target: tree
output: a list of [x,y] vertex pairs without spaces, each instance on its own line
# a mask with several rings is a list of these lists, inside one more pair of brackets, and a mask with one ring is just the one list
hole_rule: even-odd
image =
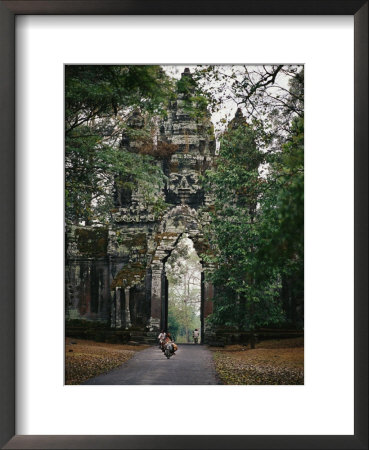
[[[220,140],[220,151],[215,169],[207,172],[205,181],[207,188],[213,192],[215,199],[208,235],[214,250],[203,257],[216,268],[210,276],[217,289],[214,312],[210,320],[215,324],[236,327],[240,329],[253,331],[260,327],[281,324],[287,321],[295,326],[302,326],[295,313],[303,298],[303,228],[304,210],[303,206],[304,176],[303,71],[291,70],[292,77],[286,88],[274,84],[280,73],[286,72],[282,65],[269,68],[264,67],[251,71],[246,68],[242,79],[238,77],[233,67],[228,74],[221,75],[218,67],[207,71],[215,81],[225,83],[229,78],[235,80],[231,86],[227,85],[232,95],[248,114],[246,119],[240,108]],[[222,93],[215,93],[218,101],[226,90],[224,84]],[[276,95],[279,91],[283,93],[283,99]],[[227,93],[222,101],[229,100]]]
[[197,254],[188,238],[181,238],[166,265],[166,270],[169,286],[168,325],[169,329],[175,333],[178,341],[190,342],[191,338],[191,331],[201,326],[200,317],[201,293],[200,285],[201,281],[201,266]]
[[303,117],[304,107],[303,82],[304,72],[302,66],[290,65],[265,65],[255,66],[239,65],[225,66],[218,65],[214,66],[199,66],[195,72],[194,77],[208,99],[208,104],[211,111],[221,117],[219,131],[222,131],[236,109],[240,108],[249,122],[255,119],[263,123],[264,131],[268,131],[275,141],[276,147],[280,147],[282,139],[289,133],[292,120],[295,116]]
[[303,316],[296,318],[296,309],[302,307],[304,292],[304,119],[299,117],[294,119],[291,126],[291,133],[282,147],[282,151],[270,157],[270,169],[267,182],[269,186],[264,195],[262,204],[263,212],[260,233],[265,242],[263,251],[278,269],[281,275],[282,285],[282,298],[287,315],[287,322],[291,325],[303,327]]
[[173,84],[159,66],[82,66],[72,65],[66,66],[65,79],[65,178],[66,221],[78,224],[83,221],[87,224],[93,221],[102,222],[109,220],[113,202],[112,190],[115,180],[124,180],[127,186],[140,188],[145,194],[146,202],[157,203],[156,194],[163,184],[165,176],[149,154],[141,155],[126,151],[120,145],[122,133],[129,132],[127,124],[129,117],[138,110],[147,117],[147,127],[140,132],[150,135],[151,119],[159,114],[165,114],[165,106],[173,91]]
[[259,132],[246,124],[231,127],[221,140],[220,152],[215,169],[207,173],[207,184],[215,195],[215,203],[209,232],[209,236],[214,252],[205,256],[206,260],[214,265],[216,270],[210,275],[218,293],[214,299],[215,307],[211,321],[216,324],[253,331],[262,326],[279,323],[283,318],[283,313],[279,299],[280,280],[276,268],[269,259],[264,257],[260,233],[260,219],[262,212],[259,205],[266,187],[265,181],[259,174],[260,165],[265,162],[265,155],[256,147]]

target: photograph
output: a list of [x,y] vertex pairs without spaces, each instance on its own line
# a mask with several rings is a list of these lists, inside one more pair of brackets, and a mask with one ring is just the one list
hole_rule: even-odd
[[192,65],[90,65],[68,64],[64,66],[65,139],[64,143],[65,293],[65,365],[64,384],[69,385],[304,385],[304,64],[267,64],[263,65]]
[[[0,448],[106,448],[241,449],[368,449],[368,94],[368,0],[285,1],[175,2],[168,0],[20,1],[0,0],[0,84],[1,276]],[[161,414],[153,414],[152,406],[169,402],[176,426],[166,427]]]

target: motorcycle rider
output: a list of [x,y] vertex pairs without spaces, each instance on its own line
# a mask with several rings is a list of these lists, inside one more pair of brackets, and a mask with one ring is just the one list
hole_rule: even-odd
[[166,335],[165,330],[161,330],[161,333],[158,335],[159,345],[163,352],[164,345],[164,342],[166,338]]
[[171,343],[173,344],[173,356],[178,348],[178,347],[175,343],[170,332],[167,332],[164,341],[164,349],[166,344]]

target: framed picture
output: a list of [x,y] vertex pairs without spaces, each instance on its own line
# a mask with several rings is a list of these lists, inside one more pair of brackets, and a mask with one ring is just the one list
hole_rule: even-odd
[[[367,270],[368,133],[367,129],[368,5],[363,1],[321,2],[318,6],[309,2],[250,2],[173,4],[163,0],[150,5],[140,1],[132,5],[123,1],[4,1],[0,3],[1,97],[1,249],[1,369],[0,444],[7,448],[343,448],[368,448],[367,433]],[[88,64],[144,64],[182,66],[180,81],[188,77],[195,64],[207,64],[216,74],[220,64],[295,64],[306,69],[307,184],[305,232],[308,263],[305,267],[306,321],[305,386],[224,386],[145,389],[134,386],[67,386],[62,375],[64,312],[72,319],[86,312],[74,307],[72,298],[64,311],[63,286],[62,202],[63,154],[63,79],[64,67],[84,67]],[[109,285],[114,286],[112,326],[120,337],[143,313],[129,307],[133,292],[139,296],[136,285],[127,287],[118,258]],[[191,186],[196,185],[175,168],[169,173],[168,193],[184,208],[191,199]],[[156,321],[168,325],[168,297],[160,310],[151,315],[149,324],[156,333]],[[163,430],[158,417],[161,407],[169,411],[177,427]],[[199,337],[204,336],[203,302],[199,300]],[[193,151],[187,133],[182,133],[185,157]],[[174,137],[163,127],[163,135],[170,146]],[[330,76],[339,65],[339,76]],[[354,106],[350,100],[354,83]],[[192,421],[192,408],[199,412]],[[17,38],[15,43],[15,17],[17,21]],[[349,123],[354,112],[354,127]]]

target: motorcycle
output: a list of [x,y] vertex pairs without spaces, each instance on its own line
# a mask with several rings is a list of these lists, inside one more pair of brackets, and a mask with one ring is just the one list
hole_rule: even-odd
[[172,342],[169,342],[165,344],[164,349],[164,353],[168,360],[174,353],[174,346]]

